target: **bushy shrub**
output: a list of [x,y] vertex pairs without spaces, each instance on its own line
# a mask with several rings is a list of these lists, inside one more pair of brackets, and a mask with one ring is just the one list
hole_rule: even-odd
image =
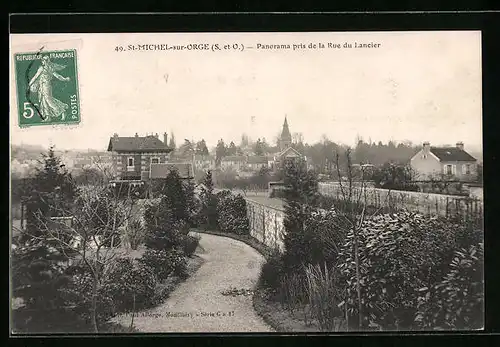
[[276,252],[272,254],[262,266],[261,271],[259,278],[259,283],[262,287],[275,290],[279,289],[281,285],[281,280],[284,274],[284,264],[281,253]]
[[[74,312],[85,321],[90,324],[91,317],[93,276],[87,269],[77,267],[71,272],[73,273],[72,284],[68,286],[63,296],[71,300],[75,304]],[[98,324],[106,321],[114,315],[124,308],[119,306],[119,302],[112,297],[113,293],[108,292],[106,285],[102,286],[98,287],[97,303],[96,308],[97,309],[96,318]]]
[[184,238],[183,243],[183,250],[186,256],[190,257],[193,255],[197,248],[200,240],[201,239],[199,235],[194,236],[188,235]]
[[116,312],[126,312],[133,309],[134,305],[136,309],[151,307],[154,303],[155,289],[158,282],[158,278],[153,268],[143,263],[135,261],[129,258],[118,258],[115,263],[109,274],[105,279],[102,286],[102,294],[112,299]]
[[327,263],[329,267],[334,264],[337,258],[340,248],[344,242],[347,229],[346,220],[333,211],[316,210],[311,212],[310,216],[304,223],[304,232],[294,234],[293,243],[289,241],[289,246],[286,252],[287,261],[288,265],[293,263],[297,265],[306,264],[311,264],[313,265]]
[[245,199],[240,195],[232,196],[234,195],[223,195],[219,200],[217,205],[218,223],[221,231],[243,235],[249,234],[249,223],[247,215]]
[[[411,213],[402,212],[397,214],[376,216],[364,221],[358,234],[359,246],[360,280],[363,313],[365,328],[369,323],[388,329],[413,328],[421,288],[432,286],[443,278],[447,271],[447,266],[451,261],[457,248],[456,230],[458,226],[444,219],[431,219]],[[354,235],[352,229],[348,233],[339,255],[339,268],[347,283],[347,305],[351,314],[357,315],[357,299],[354,248]]]
[[430,287],[424,287],[419,290],[417,312],[414,320],[421,329],[479,329],[484,327],[484,300],[483,259],[483,244],[481,243],[455,252],[455,256],[449,267],[449,271],[440,282]]
[[181,276],[179,277],[185,276],[186,270],[186,260],[182,251],[176,250],[165,250],[147,249],[138,261],[146,267],[150,267],[159,280],[163,280],[172,275]]

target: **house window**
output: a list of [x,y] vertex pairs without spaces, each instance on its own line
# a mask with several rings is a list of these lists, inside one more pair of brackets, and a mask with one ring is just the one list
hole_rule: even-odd
[[422,156],[422,159],[426,159],[427,157],[426,153],[425,155],[424,153]]
[[151,164],[159,164],[159,158],[155,157],[151,159]]
[[451,175],[452,173],[452,165],[448,164],[450,165],[446,165],[445,168],[445,172],[447,175]]
[[463,164],[462,169],[462,173],[468,175],[471,173],[470,164]]
[[134,171],[135,169],[134,162],[134,158],[132,157],[128,157],[127,160],[127,171]]

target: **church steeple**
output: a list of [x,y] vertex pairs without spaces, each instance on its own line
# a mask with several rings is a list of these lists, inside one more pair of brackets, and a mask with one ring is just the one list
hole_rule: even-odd
[[287,120],[287,116],[285,114],[285,119],[283,125],[282,132],[280,138],[280,150],[282,151],[290,146],[292,142],[292,137],[289,128]]

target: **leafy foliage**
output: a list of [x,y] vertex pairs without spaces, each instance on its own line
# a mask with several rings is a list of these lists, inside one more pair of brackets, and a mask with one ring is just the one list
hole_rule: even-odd
[[53,206],[67,205],[71,208],[74,197],[78,195],[78,191],[73,183],[70,175],[65,169],[64,165],[55,154],[52,146],[43,159],[43,167],[38,169],[34,178],[26,182],[21,192],[21,198],[27,205],[27,221],[26,228],[18,239],[14,240],[12,250],[12,275],[13,293],[15,297],[19,297],[24,300],[26,309],[33,313],[32,318],[43,322],[44,317],[36,313],[63,308],[70,303],[61,295],[71,279],[65,272],[65,262],[69,259],[62,248],[44,236],[41,218],[49,219],[54,216],[60,216],[60,211]]
[[23,298],[26,307],[30,309],[44,311],[68,305],[61,293],[64,289],[71,279],[65,272],[65,267],[60,263],[65,261],[66,257],[54,248],[47,245],[41,241],[37,242],[33,241],[28,243],[15,245],[12,250],[12,276],[13,296]]
[[284,239],[285,250],[284,259],[286,266],[291,270],[295,269],[300,266],[303,260],[306,255],[307,249],[304,245],[308,238],[304,233],[306,226],[306,221],[309,220],[314,210],[313,206],[318,198],[318,184],[316,175],[311,171],[307,170],[305,163],[298,161],[287,161],[285,167],[285,173],[284,182],[286,189],[284,192],[285,200],[285,215],[284,226],[286,231]]
[[200,236],[196,236],[186,235],[186,236],[183,241],[183,250],[185,255],[189,257],[193,255],[197,248],[200,240]]
[[455,256],[451,262],[448,272],[441,281],[430,287],[419,288],[417,311],[415,321],[419,327],[426,329],[479,329],[484,327],[483,313],[484,309],[484,295],[483,270],[483,243],[479,243],[468,248],[455,251]]
[[249,233],[249,224],[246,207],[246,200],[240,195],[225,194],[218,199],[217,210],[219,228],[224,232],[240,234],[240,235]]
[[177,276],[184,276],[186,272],[186,260],[182,251],[178,250],[165,250],[147,249],[143,255],[138,261],[145,266],[150,267],[155,273],[159,280],[164,280],[173,274]]
[[187,222],[189,219],[189,204],[188,200],[192,197],[186,195],[186,187],[185,189],[182,182],[177,170],[171,170],[167,176],[165,182],[162,199],[164,200],[164,205],[172,211],[172,216],[174,220],[178,221],[182,220]]
[[29,182],[32,184],[23,191],[28,194],[23,200],[25,201],[27,213],[27,224],[26,222],[27,233],[22,236],[21,241],[29,240],[32,236],[39,236],[41,231],[40,217],[50,217],[61,216],[61,213],[57,207],[71,205],[74,197],[79,193],[70,175],[65,168],[59,157],[55,155],[54,148],[50,147],[48,152],[43,158],[43,167],[37,170],[34,178]]
[[409,165],[397,165],[390,163],[385,163],[382,167],[378,169],[373,173],[372,178],[375,183],[375,187],[379,188],[396,190],[413,191],[419,191],[419,187],[413,182],[416,178],[416,174]]
[[214,193],[214,187],[213,182],[212,173],[209,169],[206,174],[205,178],[202,184],[201,194],[201,205],[202,203],[201,211],[202,223],[206,225],[207,228],[215,229],[217,226],[217,198]]
[[284,264],[283,259],[281,253],[276,252],[270,256],[262,266],[261,271],[259,278],[259,284],[264,287],[272,289],[276,289],[280,287],[282,278],[285,273],[284,270]]
[[[450,264],[459,241],[456,232],[457,226],[444,219],[430,219],[412,213],[402,212],[394,215],[380,215],[364,221],[359,232],[360,280],[365,323],[365,329],[370,323],[388,329],[411,328],[413,324],[422,287],[430,287],[441,281],[447,270],[446,264]],[[349,311],[352,315],[357,315],[357,301],[353,243],[354,237],[352,230],[347,234],[346,241],[340,250],[338,267],[347,284],[347,303]]]
[[150,267],[135,261],[129,258],[119,258],[110,273],[105,280],[102,286],[102,291],[105,297],[109,297],[113,300],[114,306],[116,312],[123,312],[135,307],[138,309],[148,307],[154,304],[155,290],[158,279],[154,270]]

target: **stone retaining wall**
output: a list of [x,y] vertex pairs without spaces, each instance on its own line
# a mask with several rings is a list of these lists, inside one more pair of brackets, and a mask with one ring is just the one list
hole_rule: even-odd
[[[396,210],[402,210],[404,209],[430,215],[450,216],[456,214],[471,216],[482,214],[483,208],[483,201],[475,198],[458,196],[416,192],[391,190],[368,187],[363,190],[358,187],[353,187],[353,199],[371,206],[380,207],[387,207]],[[319,183],[318,187],[321,194],[325,196],[333,197],[341,200],[343,196],[342,189],[346,192],[347,187],[345,185],[341,188],[339,184]]]

